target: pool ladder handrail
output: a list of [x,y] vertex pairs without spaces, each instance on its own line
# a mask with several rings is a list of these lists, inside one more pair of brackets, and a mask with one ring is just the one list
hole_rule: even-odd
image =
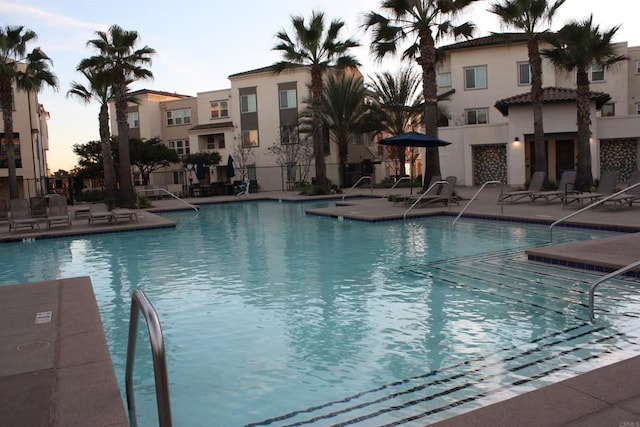
[[[463,214],[469,206],[476,198],[479,194],[487,185],[492,184],[501,184],[500,191],[500,195],[499,200],[502,200],[503,194],[504,185],[502,181],[496,180],[491,181],[486,181],[476,192],[469,201],[460,212],[454,220],[451,225],[453,227],[457,221]],[[501,214],[503,214],[504,204],[505,203],[501,203]]]
[[357,182],[343,195],[342,200],[343,202],[345,198],[354,188],[356,188],[360,182],[368,178],[371,183],[371,192],[373,195],[373,182],[372,177],[367,175],[368,176],[363,176],[359,178]]
[[[452,185],[447,181],[445,180],[435,181],[431,186],[429,186],[427,190],[421,194],[418,198],[405,212],[403,216],[403,220],[406,221],[407,215],[422,199],[424,197],[428,195],[433,195],[428,192],[434,187],[439,184],[445,184],[448,186]],[[449,202],[451,199],[451,192],[449,192]],[[449,206],[449,203],[446,205]]]
[[632,189],[640,186],[640,183],[637,183],[630,185],[619,191],[582,208],[579,210],[568,215],[553,222],[549,227],[549,242],[552,243],[552,237],[553,227],[560,223],[564,222],[566,220],[583,212],[593,208],[619,195],[623,194]]
[[137,423],[135,408],[135,400],[132,380],[135,357],[136,340],[137,336],[139,312],[143,313],[147,325],[152,353],[158,413],[159,427],[172,427],[172,422],[169,392],[167,369],[163,336],[157,312],[143,291],[135,290],[132,297],[127,351],[125,381],[126,393],[130,425],[136,427]]
[[174,198],[184,205],[189,207],[197,212],[199,211],[199,208],[196,206],[187,202],[173,193],[168,191],[168,190],[161,188],[156,188],[152,189],[141,189],[137,190],[138,195],[140,193],[153,192],[155,193],[160,192],[170,196],[170,197]]
[[590,319],[593,324],[595,322],[594,309],[595,289],[602,283],[608,280],[617,276],[625,273],[628,271],[640,266],[640,259],[628,265],[610,273],[594,282],[591,284],[589,292],[589,309]]
[[404,177],[399,178],[393,185],[382,197],[383,199],[387,197],[391,191],[393,191],[395,188],[401,181],[406,180],[410,180],[410,177],[406,176],[402,176]]

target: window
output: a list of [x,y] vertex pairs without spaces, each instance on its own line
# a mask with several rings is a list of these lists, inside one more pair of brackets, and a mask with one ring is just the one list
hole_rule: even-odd
[[166,117],[167,121],[166,122],[168,126],[176,125],[191,124],[190,117],[190,109],[179,109],[177,110],[171,110],[166,112]]
[[466,120],[466,124],[470,125],[475,124],[488,124],[488,108],[480,108],[478,109],[470,109],[465,111]]
[[225,141],[224,134],[214,134],[212,135],[208,135],[207,138],[207,149],[209,150],[224,149],[225,147]]
[[637,103],[635,104],[636,114],[640,115],[640,103]]
[[280,90],[280,109],[291,109],[297,107],[297,94],[295,89],[291,89],[287,90]]
[[228,112],[228,101],[210,101],[211,114],[211,118],[217,118],[228,117],[229,113]]
[[640,74],[640,60],[636,60],[635,63],[636,70],[636,74]]
[[442,73],[438,75],[438,86],[441,87],[451,87],[451,73]]
[[615,116],[615,104],[613,103],[606,103],[608,104],[604,104],[601,110],[601,113],[602,117],[610,117]]
[[249,94],[247,95],[243,95],[240,97],[241,109],[241,113],[249,113],[256,112],[257,110],[256,94]]
[[527,85],[531,84],[531,70],[530,65],[527,61],[526,63],[518,63],[518,84],[521,85]]
[[280,134],[281,144],[297,143],[298,139],[297,128],[293,126],[282,126],[280,130]]
[[[14,133],[13,144],[14,148],[15,168],[22,168],[22,164],[21,155],[19,135],[18,133]],[[6,145],[4,141],[5,134],[0,132],[0,141],[3,141],[0,145],[0,168],[8,168],[8,164],[6,150]]]
[[127,115],[127,121],[130,129],[131,128],[138,128],[139,126],[139,113],[137,112],[128,112]]
[[243,130],[242,133],[242,142],[243,146],[247,147],[248,146],[258,146],[258,131],[256,130]]
[[469,67],[464,69],[465,79],[465,89],[483,89],[487,88],[487,71],[486,66],[478,66],[476,67]]
[[604,67],[600,64],[594,64],[591,68],[591,81],[603,81],[605,80],[604,71]]
[[182,155],[190,154],[190,151],[189,140],[175,140],[167,142],[169,147],[177,152],[177,154]]

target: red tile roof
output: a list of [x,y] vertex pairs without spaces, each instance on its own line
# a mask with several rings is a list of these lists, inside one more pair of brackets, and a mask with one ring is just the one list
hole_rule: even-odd
[[517,43],[527,43],[527,35],[524,33],[494,33],[488,36],[470,39],[440,47],[440,50],[445,51],[469,48],[473,48]]
[[[543,88],[543,96],[542,98],[543,104],[576,102],[577,98],[577,90],[575,89],[552,87]],[[509,107],[515,105],[525,105],[532,104],[532,97],[530,92],[520,94],[499,100],[494,105],[504,116],[508,116]],[[607,102],[611,99],[609,94],[602,92],[598,92],[590,91],[590,99],[596,103],[596,108],[599,109]]]
[[213,123],[197,125],[189,129],[189,131],[195,131],[213,129],[229,128],[233,127],[233,122],[230,121],[226,122]]

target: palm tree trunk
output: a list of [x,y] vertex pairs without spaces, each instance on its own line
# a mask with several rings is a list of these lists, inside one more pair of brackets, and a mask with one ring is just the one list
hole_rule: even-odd
[[114,90],[115,96],[116,114],[118,133],[119,168],[120,200],[120,205],[126,207],[134,207],[135,204],[131,169],[129,143],[129,127],[127,121],[126,111],[127,107],[126,89],[126,85],[120,85]]
[[576,182],[576,187],[580,190],[585,191],[589,191],[593,181],[591,165],[590,136],[590,107],[588,74],[586,70],[578,70],[577,75],[577,117],[578,159]]
[[116,179],[114,163],[111,148],[110,134],[108,120],[109,122],[108,104],[101,104],[99,115],[99,130],[101,141],[101,148],[103,163],[103,168],[105,191],[105,198],[114,201],[116,200]]
[[315,156],[316,184],[317,188],[324,192],[327,188],[326,168],[324,150],[324,133],[322,115],[322,71],[319,66],[311,66],[312,102],[313,137]]
[[13,139],[13,111],[12,107],[13,103],[12,87],[11,80],[0,80],[0,103],[2,107],[4,131],[4,140],[7,163],[9,184],[10,199],[19,199],[19,194],[17,180],[17,174],[15,160],[15,155]]
[[[425,104],[425,110],[423,120],[425,127],[425,134],[429,136],[437,138],[438,136],[437,118],[438,114],[437,107],[437,95],[436,72],[435,65],[436,61],[434,40],[429,29],[420,30],[420,57],[417,61],[422,70],[423,86],[423,93]],[[439,151],[437,147],[431,147],[426,149],[426,169],[423,178],[423,187],[429,183],[432,176],[441,176],[439,157]]]
[[542,63],[537,38],[533,37],[527,42],[529,62],[531,69],[531,84],[532,104],[534,124],[535,170],[545,172],[546,181],[548,178],[548,172],[547,157],[543,122],[542,99],[543,92],[542,89]]

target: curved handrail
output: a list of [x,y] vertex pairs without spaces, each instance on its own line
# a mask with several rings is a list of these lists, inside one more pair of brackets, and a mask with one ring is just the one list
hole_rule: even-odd
[[125,380],[126,394],[129,413],[130,425],[136,427],[137,423],[135,411],[135,401],[132,381],[137,333],[139,312],[143,313],[147,325],[152,353],[158,413],[159,427],[171,427],[172,423],[166,362],[163,336],[158,316],[152,305],[142,290],[135,290],[132,297],[127,353]]
[[185,201],[179,197],[165,189],[161,188],[158,188],[154,189],[141,189],[137,190],[137,193],[156,192],[160,191],[174,198],[183,204],[195,210],[195,211],[199,211],[198,207]]
[[636,183],[627,187],[622,190],[608,196],[583,208],[564,217],[552,223],[549,227],[550,236],[549,238],[549,242],[552,242],[552,237],[553,227],[558,224],[566,220],[583,212],[601,204],[628,191],[629,190],[640,186],[640,183]]
[[401,181],[406,180],[410,180],[410,177],[406,176],[403,176],[395,182],[393,186],[382,196],[382,198],[386,198],[389,194]]
[[640,266],[640,260],[639,260],[632,263],[613,272],[608,274],[595,282],[591,286],[589,292],[589,307],[590,319],[592,323],[595,322],[594,310],[594,306],[595,290],[600,284],[612,278],[625,273],[628,271]]
[[[418,198],[405,212],[402,219],[406,221],[407,214],[421,201],[423,197],[424,197],[431,194],[428,194],[431,189],[435,186],[439,184],[447,184],[445,185],[450,186],[449,182],[445,180],[440,180],[442,181],[437,181],[432,184],[425,192],[421,194]],[[449,192],[449,199],[451,199],[451,192]]]
[[373,195],[373,184],[372,177],[370,176],[362,176],[343,196],[342,199],[343,201],[347,195],[355,188],[357,187],[360,182],[366,179],[369,179],[371,183],[371,191]]
[[[499,200],[501,200],[503,195],[503,190],[504,186],[502,182],[498,180],[492,181],[486,181],[477,191],[465,206],[454,220],[451,225],[453,227],[457,221],[459,219],[469,206],[475,199],[478,195],[487,185],[492,184],[501,184],[500,192],[500,196]],[[501,214],[503,214],[504,203],[501,202]]]

